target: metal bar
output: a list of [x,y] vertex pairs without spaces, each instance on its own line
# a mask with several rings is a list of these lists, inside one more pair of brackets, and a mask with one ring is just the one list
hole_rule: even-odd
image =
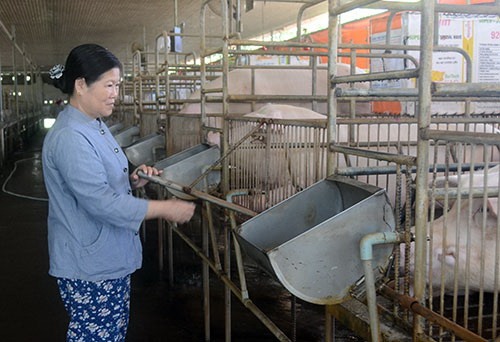
[[[355,124],[417,124],[417,117],[402,116],[404,117],[396,116],[382,116],[374,118],[372,117],[364,118],[366,117],[350,118],[341,117],[337,120],[339,125]],[[500,116],[497,115],[489,117],[481,117],[449,116],[433,117],[431,118],[432,124],[440,123],[444,124],[469,123],[473,124],[476,123],[495,123],[500,124]],[[232,120],[237,120],[240,118],[232,118]],[[247,118],[248,121],[251,118]]]
[[[329,12],[328,41],[328,74],[329,80],[337,74],[337,63],[339,43],[339,30],[340,22],[337,10],[341,5],[340,0],[329,0],[328,8]],[[337,126],[337,119],[338,103],[337,101],[334,87],[329,86],[327,95],[328,99],[328,107],[327,111],[328,115],[327,132],[327,141],[336,143],[338,139]],[[327,156],[327,166],[326,164],[327,174],[332,174],[337,166],[337,161],[334,154],[329,153]]]
[[351,10],[355,10],[355,9],[379,2],[379,0],[354,0],[345,3],[339,2],[339,4],[333,7],[331,10],[330,14],[333,15],[338,15]]
[[[454,83],[444,84],[433,83],[432,94],[433,98],[440,97],[458,97],[465,98],[482,97],[480,98],[488,97],[488,101],[496,100],[500,99],[500,83],[475,83],[453,84]],[[337,97],[373,96],[382,97],[392,96],[411,97],[418,97],[418,89],[414,88],[390,89],[385,88],[377,89],[343,88],[336,88],[335,93]],[[397,72],[379,73],[339,77],[332,81],[333,84],[337,83],[354,82],[361,82],[365,80],[375,80],[394,79],[410,77],[417,77],[418,71],[407,72],[405,71],[395,71]],[[456,101],[457,99],[451,99]]]
[[334,143],[330,143],[329,147],[330,151],[340,153],[344,153],[352,155],[392,162],[409,165],[415,165],[417,157],[400,154],[394,154],[386,152],[382,152],[362,149],[350,147],[338,145]]
[[[367,175],[390,174],[397,174],[398,167],[402,171],[406,171],[412,173],[416,173],[416,166],[408,167],[404,165],[388,165],[384,166],[360,167],[350,167],[340,168],[336,171],[338,175],[349,176]],[[462,171],[463,172],[470,171],[472,165],[474,169],[481,169],[485,167],[485,163],[474,163],[473,165],[468,163],[459,164],[454,164],[435,164],[429,167],[429,172],[433,172],[434,170],[437,172],[443,172],[447,171],[452,172]],[[494,163],[490,163],[487,165],[493,166],[496,164]]]
[[168,261],[169,286],[173,286],[174,282],[174,271],[173,254],[174,256],[173,249],[173,232],[172,228],[170,224],[166,224],[167,231]]
[[376,298],[375,278],[372,264],[373,256],[373,246],[381,244],[395,244],[399,242],[403,239],[403,236],[396,232],[382,232],[377,233],[373,233],[363,236],[360,242],[360,258],[363,264],[365,280],[366,295],[370,319],[370,326],[372,341],[377,341],[381,340],[380,323],[378,317]]
[[[380,72],[376,72],[372,73],[351,75],[341,76],[337,76],[331,79],[331,84],[346,83],[361,82],[365,81],[384,80],[388,80],[406,78],[414,78],[418,77],[419,73],[419,69],[413,69],[409,70],[394,71]],[[338,91],[343,88],[337,88]],[[345,90],[353,89],[354,88],[349,88]]]
[[452,199],[469,197],[470,198],[478,198],[491,197],[493,198],[498,197],[499,191],[499,187],[488,187],[487,189],[483,188],[469,188],[465,189],[447,188],[437,188],[429,191],[429,195],[431,195],[436,199],[446,199],[444,198]]
[[400,303],[404,308],[408,309],[430,321],[434,322],[451,331],[456,335],[466,341],[475,342],[487,342],[487,340],[479,336],[457,324],[427,308],[419,303],[419,301],[415,298],[398,293],[384,284],[381,288],[381,293],[391,299]]
[[487,97],[500,97],[500,83],[443,83],[433,82],[431,86],[431,91],[433,95],[442,96],[468,97],[472,96]]
[[385,97],[390,96],[407,97],[411,97],[418,98],[418,89],[412,88],[390,88],[370,89],[348,88],[335,88],[335,95],[338,97],[353,97],[362,96]]
[[[416,299],[423,303],[425,299],[426,272],[425,268],[426,262],[428,197],[427,191],[428,183],[429,153],[429,149],[428,140],[419,135],[417,147],[417,163],[415,213],[415,264],[420,267],[415,267],[414,276],[414,291]],[[419,99],[418,118],[418,130],[424,130],[429,127],[431,119],[431,81],[432,62],[434,42],[433,38],[434,32],[434,17],[435,1],[423,1],[420,3],[421,11],[421,24],[420,64],[421,72],[418,82]],[[419,317],[415,317],[413,329],[413,338],[416,339],[423,331],[424,321]]]
[[[271,41],[252,40],[236,39],[228,39],[228,45],[251,46],[255,46],[278,47],[288,47],[311,48],[317,48],[326,49],[328,45],[322,44],[312,43],[308,43],[292,41],[281,42]],[[251,53],[253,51],[246,50],[247,53]]]
[[[234,242],[234,248],[240,284],[242,299],[246,301],[249,297],[245,274],[244,271],[243,257],[239,243],[234,233],[230,234],[232,235]],[[249,190],[235,190],[230,192],[226,195],[227,201],[232,203],[232,199],[234,196],[245,195],[249,195]],[[234,212],[230,210],[229,216],[231,227],[232,232],[235,232],[237,226],[236,219]]]
[[[500,6],[493,6],[483,5],[479,6],[475,5],[460,5],[436,4],[434,11],[437,12],[468,14],[477,14],[496,15],[500,15]],[[381,1],[374,4],[368,5],[367,4],[366,8],[378,9],[383,9],[399,11],[421,11],[421,7],[420,3],[396,2],[391,2]]]
[[[210,321],[210,290],[209,267],[215,268],[216,272],[220,272],[220,263],[207,262],[203,257],[202,260],[202,277],[203,299],[204,325],[204,329],[205,341],[210,341],[211,326]],[[209,234],[207,226],[206,217],[202,216],[202,253],[207,256],[207,259],[209,259]]]
[[[252,102],[256,101],[260,102],[279,101],[297,101],[301,102],[318,101],[326,101],[328,97],[319,95],[314,96],[312,95],[228,95],[227,98],[228,102]],[[207,98],[207,102],[216,102],[216,99]]]
[[303,5],[299,10],[297,16],[297,25],[296,23],[297,29],[297,41],[301,42],[300,41],[302,33],[302,20],[304,12],[308,9],[320,3],[326,1],[324,0],[312,0],[312,1]]
[[15,40],[15,35],[10,32],[9,31],[1,20],[0,21],[0,26],[3,30],[7,36],[10,41],[12,41],[13,46],[14,46],[23,57],[23,58],[27,60],[29,64],[34,65],[35,65],[26,55],[25,51],[19,46]]
[[206,212],[208,224],[208,228],[210,240],[210,243],[212,247],[212,251],[214,258],[215,266],[220,270],[222,270],[222,266],[217,246],[217,235],[216,237],[213,221],[213,217],[212,212],[211,203],[207,201],[205,201]]
[[[225,320],[225,341],[231,341],[231,333],[232,329],[231,324],[232,320],[231,307],[231,292],[230,288],[226,285],[224,285],[224,300],[225,314],[224,312]],[[224,226],[224,272],[231,280],[231,233],[230,229],[226,223]]]
[[437,130],[428,130],[427,133],[422,133],[426,139],[433,140],[442,140],[450,142],[458,142],[474,144],[478,144],[493,145],[500,146],[500,142],[499,135],[494,133],[467,132],[467,136],[462,132],[451,131]]
[[217,197],[208,194],[182,185],[162,178],[157,176],[149,176],[143,172],[139,170],[138,175],[139,177],[174,190],[181,191],[185,193],[196,197],[200,199],[208,201],[212,203],[220,206],[252,217],[257,215],[257,213],[251,210],[236,204],[230,203]]
[[[394,94],[392,94],[389,88],[387,92],[382,90],[378,95],[374,95],[378,92],[374,90],[374,94],[369,96],[359,95],[344,95],[337,97],[342,101],[346,101],[354,99],[358,101],[418,101],[418,92],[415,92],[415,96],[407,95],[397,95],[398,89],[394,88]],[[433,97],[433,101],[444,102],[500,102],[500,98],[463,97],[464,98],[446,97]]]

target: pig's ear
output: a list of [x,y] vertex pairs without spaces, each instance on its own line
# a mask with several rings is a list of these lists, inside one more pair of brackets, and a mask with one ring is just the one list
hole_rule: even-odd
[[500,171],[500,164],[498,165],[497,165],[494,167],[488,169],[488,173],[491,174],[496,173],[497,175]]
[[210,131],[207,133],[206,142],[211,145],[215,145],[220,146],[220,133]]
[[458,176],[456,175],[451,175],[448,177],[442,176],[438,177],[433,181],[430,182],[429,187],[432,187],[432,183],[434,182],[436,188],[444,188],[446,184],[446,181],[448,181],[448,187],[453,188],[459,187],[458,186]]
[[[435,184],[435,188],[437,189],[441,188],[445,188],[446,184],[447,181],[448,183],[448,187],[450,188],[454,188],[458,187],[458,176],[456,175],[451,175],[448,177],[438,177],[434,180],[429,183],[429,188],[432,188],[432,182],[436,183]],[[444,200],[436,200],[437,207],[444,208]],[[449,199],[448,205],[448,209],[450,209],[453,205],[455,200]]]
[[[500,171],[500,165],[495,166],[495,167],[488,169],[488,185],[493,186],[497,186],[498,184],[498,179]],[[496,197],[490,197],[488,200],[488,208],[492,214],[493,213],[497,218],[498,216],[498,198]]]
[[490,212],[491,213],[496,217],[498,218],[498,198],[489,198],[488,201],[488,208]]

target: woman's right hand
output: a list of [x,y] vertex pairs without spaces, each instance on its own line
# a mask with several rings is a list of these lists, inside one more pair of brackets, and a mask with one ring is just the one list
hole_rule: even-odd
[[184,223],[189,221],[193,215],[195,210],[195,205],[194,203],[177,199],[168,199],[170,200],[156,201],[149,201],[148,210],[146,215],[146,219],[158,218],[162,218],[168,221],[179,223]]
[[164,218],[169,221],[180,223],[184,223],[189,221],[194,214],[195,206],[192,202],[185,201],[177,199],[170,199],[165,201],[168,205],[168,209],[166,210]]

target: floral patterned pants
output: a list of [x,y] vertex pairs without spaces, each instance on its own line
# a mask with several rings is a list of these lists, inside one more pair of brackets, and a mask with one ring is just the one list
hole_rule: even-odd
[[74,279],[57,278],[60,294],[70,318],[67,334],[67,342],[109,341],[125,341],[129,317],[130,301],[130,275],[123,278],[111,280],[92,282]]

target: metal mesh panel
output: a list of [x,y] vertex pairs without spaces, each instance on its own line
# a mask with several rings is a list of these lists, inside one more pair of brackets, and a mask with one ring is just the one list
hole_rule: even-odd
[[240,144],[229,157],[230,170],[230,189],[247,189],[253,194],[246,199],[240,199],[243,205],[249,206],[254,210],[260,211],[277,203],[320,180],[326,176],[326,133],[324,127],[293,125],[278,123],[260,125],[257,121],[231,121],[229,141],[230,147],[238,144],[250,131],[255,130],[252,134]]

